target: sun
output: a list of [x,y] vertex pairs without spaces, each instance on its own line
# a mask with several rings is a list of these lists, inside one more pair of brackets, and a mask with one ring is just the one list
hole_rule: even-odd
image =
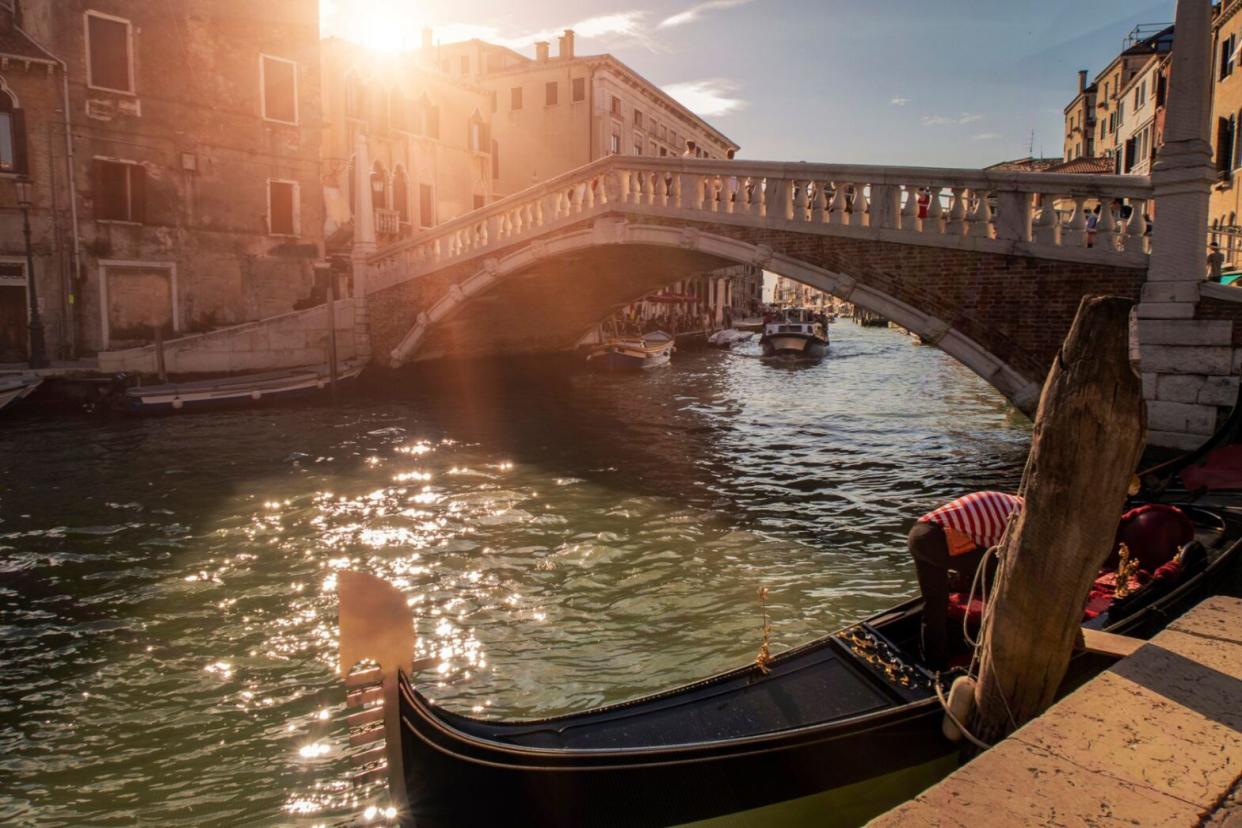
[[425,4],[407,0],[323,0],[321,7],[321,33],[325,36],[335,36],[364,46],[373,51],[391,54],[418,48],[421,42],[421,30],[431,24]]

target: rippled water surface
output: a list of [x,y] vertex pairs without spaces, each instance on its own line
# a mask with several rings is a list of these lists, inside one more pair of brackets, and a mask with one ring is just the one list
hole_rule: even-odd
[[1030,426],[978,378],[935,349],[914,346],[898,332],[834,324],[831,354],[816,367],[765,366],[752,351],[679,351],[672,366],[638,375],[605,375],[548,363],[455,365],[380,378],[346,404],[140,420],[0,420],[0,823],[40,825],[131,825],[334,824],[365,812],[369,800],[350,789],[342,687],[335,673],[335,572],[346,567],[377,573],[400,585],[414,601],[421,652],[442,656],[442,668],[419,682],[435,700],[455,709],[517,718],[576,710],[684,682],[752,659],[761,640],[756,588],[767,585],[775,646],[789,646],[894,603],[916,590],[903,536],[916,515],[965,490],[1017,486]]

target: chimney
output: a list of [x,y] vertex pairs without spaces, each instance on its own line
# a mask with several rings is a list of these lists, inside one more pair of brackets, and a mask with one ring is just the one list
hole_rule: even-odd
[[429,52],[433,46],[433,31],[431,27],[425,27],[421,30],[422,40],[422,49]]
[[1080,93],[1084,92],[1087,86],[1087,82],[1088,70],[1078,70],[1078,92]]
[[559,40],[559,58],[568,60],[574,58],[574,33],[572,29],[565,29]]
[[543,63],[549,61],[549,50],[550,44],[546,41],[540,41],[535,44],[536,58],[537,62]]

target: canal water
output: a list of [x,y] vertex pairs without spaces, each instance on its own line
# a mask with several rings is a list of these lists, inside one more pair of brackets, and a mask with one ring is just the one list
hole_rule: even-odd
[[735,353],[682,349],[671,366],[638,375],[607,375],[548,361],[455,364],[380,377],[342,404],[138,420],[5,418],[0,434],[0,823],[22,825],[332,825],[367,812],[373,800],[350,789],[342,687],[335,671],[335,573],[350,567],[390,578],[413,598],[421,654],[441,657],[440,668],[418,681],[439,704],[483,715],[529,717],[578,710],[692,680],[753,659],[762,638],[757,588],[768,586],[774,651],[824,633],[916,592],[903,538],[915,516],[966,490],[1016,487],[1029,440],[1029,424],[982,381],[934,348],[918,347],[899,332],[835,323],[830,357],[810,368],[766,366],[752,344]]

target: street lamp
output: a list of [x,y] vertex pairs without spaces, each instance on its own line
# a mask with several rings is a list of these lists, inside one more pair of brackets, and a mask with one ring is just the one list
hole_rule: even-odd
[[25,244],[27,285],[30,310],[29,332],[30,346],[29,366],[36,369],[48,367],[43,328],[39,308],[34,268],[29,211],[33,204],[32,193],[32,181],[23,175],[15,180],[17,203],[22,212]]

